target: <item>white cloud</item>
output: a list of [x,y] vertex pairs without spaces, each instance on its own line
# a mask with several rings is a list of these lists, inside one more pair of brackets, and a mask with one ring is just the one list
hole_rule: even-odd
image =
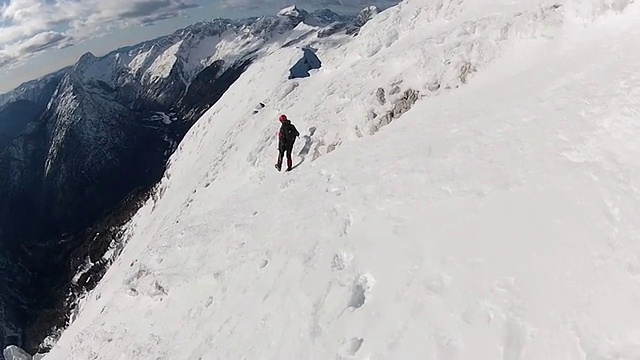
[[0,67],[4,68],[22,63],[41,51],[51,48],[60,48],[72,45],[75,42],[90,38],[116,28],[126,27],[139,24],[147,24],[155,21],[179,16],[185,10],[196,6],[192,0],[10,0],[10,2],[0,7]]
[[62,33],[52,31],[42,32],[20,43],[17,43],[16,50],[16,56],[23,55],[27,53],[36,53],[52,47],[57,47],[57,48],[66,46],[72,39],[72,38]]

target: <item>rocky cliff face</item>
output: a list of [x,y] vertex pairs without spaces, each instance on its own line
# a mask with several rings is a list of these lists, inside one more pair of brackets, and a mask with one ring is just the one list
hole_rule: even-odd
[[[356,17],[342,16],[327,10],[312,13],[293,7],[282,10],[277,16],[252,18],[234,21],[222,19],[198,23],[169,35],[130,47],[119,49],[99,58],[87,53],[73,66],[22,86],[10,93],[0,96],[0,273],[0,347],[12,344],[23,346],[33,353],[50,330],[68,319],[68,309],[63,306],[70,291],[84,291],[94,285],[109,264],[101,260],[116,231],[135,210],[135,199],[146,194],[162,176],[168,157],[196,119],[214,104],[264,49],[283,41],[287,34],[302,22],[317,28],[317,37],[328,29],[351,29],[361,26]],[[86,276],[73,280],[85,258],[92,258],[90,269],[84,269]]]
[[0,95],[0,151],[3,151],[10,144],[11,140],[23,132],[29,123],[37,120],[43,113],[52,95],[62,78],[68,69],[63,69],[36,81],[29,82],[6,94]]

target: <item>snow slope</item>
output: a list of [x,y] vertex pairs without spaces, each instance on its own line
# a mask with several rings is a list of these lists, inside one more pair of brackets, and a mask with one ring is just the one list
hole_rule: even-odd
[[[313,44],[323,65],[308,78],[287,81],[288,69],[301,55],[299,49],[284,48],[254,63],[192,129],[173,156],[157,197],[144,206],[130,224],[128,245],[95,290],[85,300],[78,315],[46,359],[218,359],[640,359],[640,273],[639,214],[640,92],[639,3],[632,4],[617,12],[602,10],[597,18],[576,17],[573,8],[486,2],[411,0],[381,13],[365,26],[358,37]],[[298,168],[284,175],[274,171],[276,115],[286,112],[303,135],[296,146]],[[423,94],[412,108],[382,128],[378,117],[408,88]],[[259,101],[267,106],[254,115],[252,111]]]

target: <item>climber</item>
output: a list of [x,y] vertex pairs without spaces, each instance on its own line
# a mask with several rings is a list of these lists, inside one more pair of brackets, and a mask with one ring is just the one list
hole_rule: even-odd
[[278,152],[279,150],[278,160],[275,166],[278,171],[281,170],[283,158],[286,153],[287,163],[287,167],[286,171],[292,170],[292,162],[291,153],[296,139],[300,134],[296,128],[287,117],[287,116],[283,114],[278,118],[282,124],[279,131],[278,136]]

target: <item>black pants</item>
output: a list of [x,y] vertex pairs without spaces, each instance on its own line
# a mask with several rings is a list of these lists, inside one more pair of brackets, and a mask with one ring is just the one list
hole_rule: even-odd
[[292,147],[280,147],[279,150],[278,160],[277,163],[278,167],[282,166],[283,157],[286,155],[287,161],[288,169],[292,169],[292,159],[291,155],[292,151]]

